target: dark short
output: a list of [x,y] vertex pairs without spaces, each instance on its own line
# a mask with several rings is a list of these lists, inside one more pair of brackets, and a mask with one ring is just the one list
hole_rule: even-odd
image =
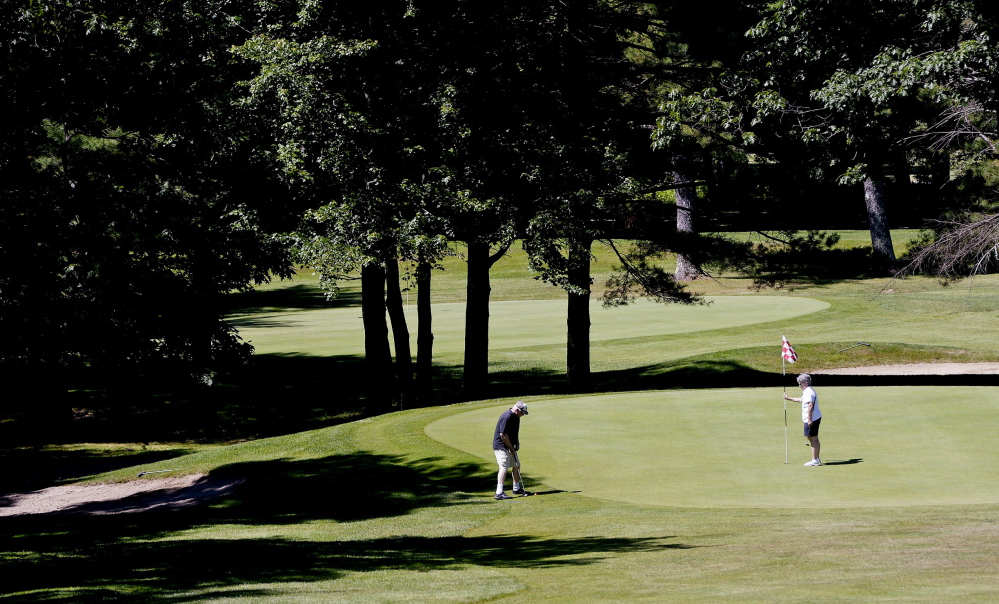
[[819,433],[821,418],[813,421],[811,425],[803,422],[803,433],[805,437],[817,437]]

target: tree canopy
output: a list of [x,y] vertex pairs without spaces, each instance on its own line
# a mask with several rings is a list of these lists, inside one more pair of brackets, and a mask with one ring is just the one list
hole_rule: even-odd
[[222,319],[221,295],[289,271],[287,251],[259,228],[261,211],[274,212],[259,201],[280,193],[239,154],[244,133],[234,134],[230,105],[235,67],[225,48],[237,29],[207,4],[3,2],[0,23],[5,68],[0,73],[0,84],[6,92],[0,103],[5,119],[0,127],[0,258],[0,327],[4,332],[0,361],[7,370],[27,369],[46,376],[45,384],[61,384],[69,371],[84,371],[99,383],[122,383],[141,375],[207,382],[221,361],[246,354],[233,330]]
[[[975,241],[947,259],[952,268],[973,256],[981,268],[995,238],[989,190],[994,187],[999,8],[984,0],[735,0],[711,4],[604,0],[320,2],[244,3],[192,0],[159,3],[11,0],[0,3],[0,87],[0,196],[0,367],[54,376],[45,382],[57,390],[87,381],[101,388],[124,381],[210,383],[215,372],[251,352],[224,319],[223,296],[292,272],[293,259],[317,267],[331,291],[347,275],[362,277],[371,377],[393,371],[403,391],[409,368],[391,368],[387,320],[396,336],[396,361],[409,357],[406,320],[399,311],[400,263],[412,263],[429,290],[429,269],[463,241],[469,266],[466,385],[470,397],[481,393],[488,367],[489,265],[519,238],[538,277],[566,290],[572,307],[568,337],[585,365],[588,318],[590,245],[596,240],[639,239],[609,288],[611,304],[640,294],[683,303],[697,300],[678,279],[697,275],[691,267],[670,275],[660,259],[681,255],[695,268],[719,258],[774,275],[788,268],[787,255],[773,254],[751,264],[749,248],[703,238],[683,217],[713,218],[711,207],[727,203],[750,224],[787,222],[760,209],[766,200],[834,186],[863,186],[874,254],[890,265],[889,201],[913,182],[933,181],[941,204],[972,208],[940,242]],[[831,242],[815,226],[785,241],[811,252]],[[428,294],[421,315],[420,359],[428,364],[432,345]]]

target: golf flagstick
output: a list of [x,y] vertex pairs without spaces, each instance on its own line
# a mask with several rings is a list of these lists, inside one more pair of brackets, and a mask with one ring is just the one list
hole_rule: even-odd
[[[786,336],[782,336],[782,375],[786,377],[786,362],[790,361],[792,363],[796,362],[797,356],[791,344],[787,341]],[[785,446],[785,464],[788,464],[788,445],[787,426],[786,383],[784,386],[784,424]]]
[[[783,399],[784,406],[784,426],[785,448],[785,464],[789,464],[788,457],[788,444],[787,411],[786,398]],[[782,375],[786,377],[786,359],[782,357]],[[784,386],[784,395],[786,396],[786,383]]]

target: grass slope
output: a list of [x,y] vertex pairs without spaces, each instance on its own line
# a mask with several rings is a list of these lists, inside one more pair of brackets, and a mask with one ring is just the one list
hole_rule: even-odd
[[[829,421],[823,429],[824,458],[864,462],[813,469],[782,463],[782,430],[758,446],[734,424],[711,425],[735,414],[744,426],[775,422],[771,389],[704,390],[687,394],[609,393],[633,429],[615,428],[613,449],[570,458],[573,411],[598,417],[593,400],[535,396],[524,426],[527,474],[551,481],[530,485],[545,495],[497,503],[491,499],[494,465],[480,454],[496,415],[511,399],[410,410],[307,432],[219,447],[174,447],[130,453],[139,465],[127,466],[126,456],[105,467],[84,452],[80,474],[91,480],[132,480],[138,471],[163,467],[248,479],[236,497],[204,508],[144,515],[0,517],[0,564],[4,602],[464,602],[505,601],[578,602],[823,601],[990,602],[999,599],[999,505],[992,503],[996,480],[988,448],[996,411],[994,390],[978,398],[971,387],[894,391],[817,385]],[[999,359],[999,279],[979,279],[974,289],[941,287],[927,279],[812,284],[770,296],[822,300],[829,307],[804,316],[765,318],[760,323],[711,326],[694,333],[635,334],[596,342],[592,362],[605,390],[641,390],[691,384],[710,389],[731,372],[779,372],[779,336],[786,333],[802,356],[794,371],[879,362]],[[561,344],[524,341],[493,353],[493,371],[514,391],[530,392],[561,371]],[[728,478],[754,488],[754,479],[785,476],[787,497],[774,506],[763,490],[743,492],[745,508],[693,504],[693,477],[718,487],[719,473],[702,472],[708,453]],[[636,444],[654,442],[662,432],[664,461],[624,479],[661,490],[655,504],[588,495],[644,454]],[[244,299],[244,314],[260,316],[279,306],[293,312],[330,306],[305,282],[275,285]],[[493,271],[493,300],[559,300],[562,294],[535,281],[512,259],[504,259]],[[742,279],[722,279],[694,284],[707,294],[754,297]],[[445,271],[435,282],[435,295],[441,303],[461,302],[461,273]],[[732,393],[731,414],[712,415],[718,393]],[[804,456],[789,407],[792,453]],[[447,440],[464,439],[466,452],[427,436],[427,430]],[[449,421],[468,422],[445,438],[437,431]],[[859,339],[876,346],[836,352]],[[43,464],[48,483],[61,481],[54,469]],[[976,493],[967,478],[977,473],[983,478]],[[718,447],[684,446],[713,438]],[[441,365],[456,364],[455,353],[444,353]],[[348,291],[337,307],[356,302]],[[701,403],[686,408],[675,396]],[[60,451],[19,452],[58,456]]]
[[[489,494],[493,466],[480,458],[443,445],[424,434],[424,428],[457,412],[493,415],[502,402],[490,401],[443,408],[408,411],[316,431],[196,453],[170,462],[191,471],[207,469],[249,477],[248,484],[235,499],[201,510],[138,516],[3,518],[5,584],[9,601],[410,602],[541,601],[547,602],[696,601],[731,599],[742,601],[993,601],[999,593],[999,508],[996,504],[927,506],[817,507],[812,506],[724,508],[645,505],[590,497],[538,483],[533,487],[549,494],[494,503]],[[814,479],[846,469],[795,467],[803,497]],[[800,580],[804,568],[811,580]]]

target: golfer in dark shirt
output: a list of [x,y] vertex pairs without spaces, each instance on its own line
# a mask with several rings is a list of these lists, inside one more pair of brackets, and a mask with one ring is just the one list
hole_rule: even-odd
[[512,471],[513,481],[513,494],[518,495],[527,495],[528,493],[524,488],[520,473],[520,463],[517,453],[520,445],[519,440],[520,418],[528,414],[527,405],[522,401],[518,401],[515,405],[501,415],[496,426],[493,441],[493,447],[497,462],[499,467],[495,499],[500,500],[513,498],[504,492],[504,485],[508,469]]

